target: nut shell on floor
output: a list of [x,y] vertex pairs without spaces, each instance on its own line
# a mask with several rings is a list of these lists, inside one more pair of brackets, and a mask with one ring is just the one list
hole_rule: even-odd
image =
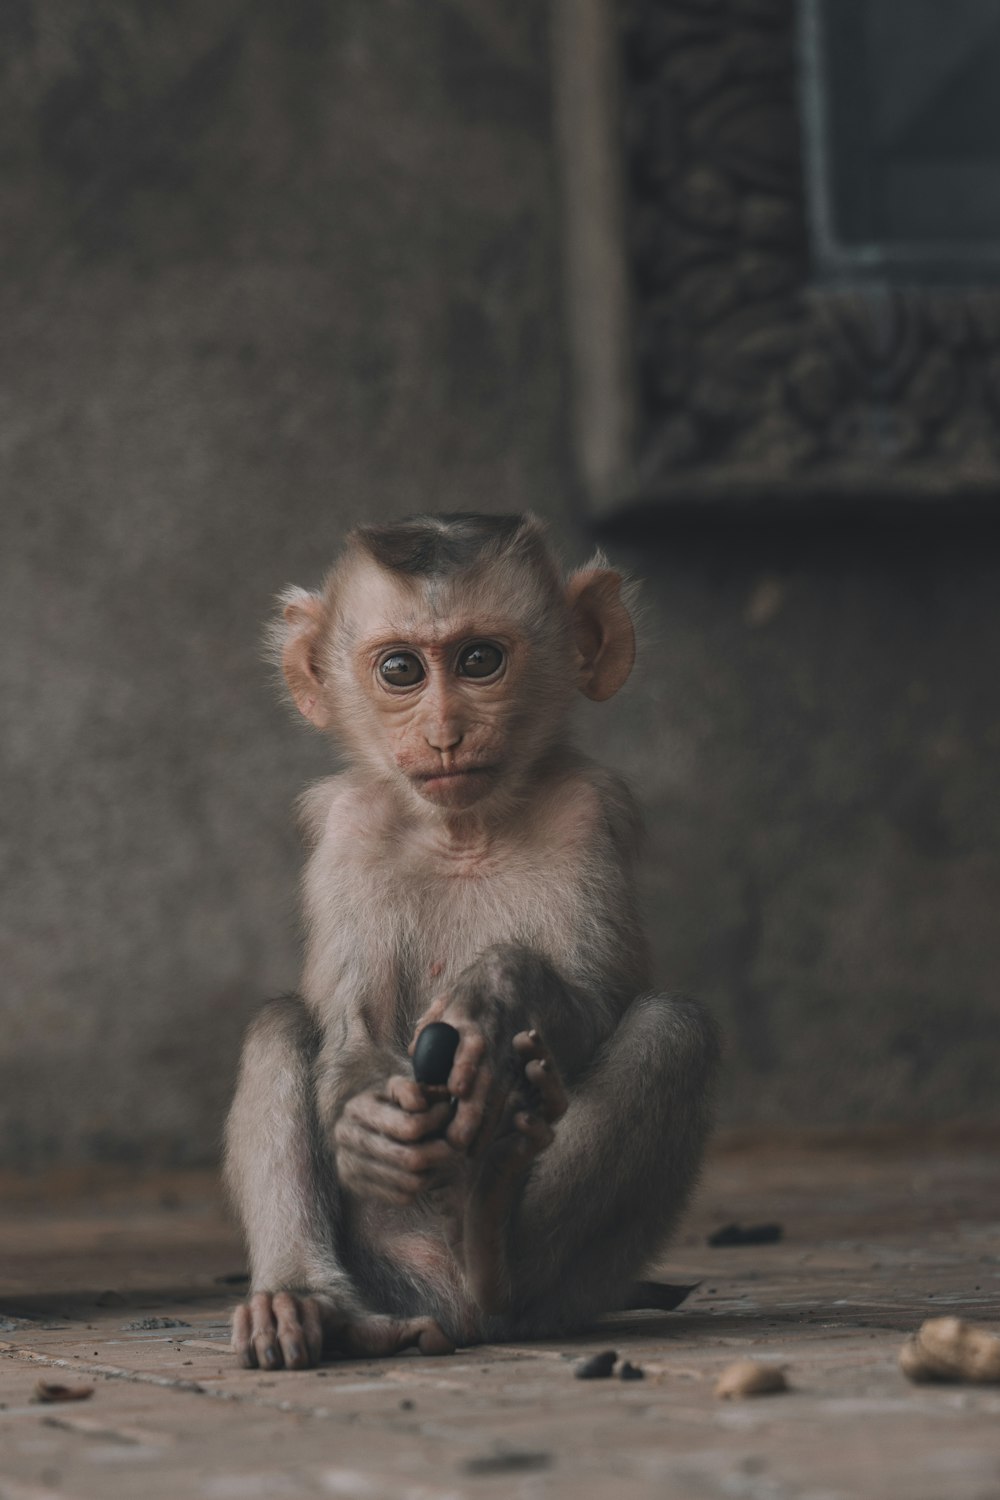
[[1000,1383],[1000,1338],[989,1330],[953,1316],[925,1320],[917,1332],[906,1340],[900,1351],[899,1362],[901,1370],[912,1382],[950,1381],[980,1383]]
[[715,1396],[720,1399],[742,1399],[787,1391],[789,1387],[783,1369],[778,1365],[748,1360],[739,1360],[726,1367],[718,1378],[714,1390]]

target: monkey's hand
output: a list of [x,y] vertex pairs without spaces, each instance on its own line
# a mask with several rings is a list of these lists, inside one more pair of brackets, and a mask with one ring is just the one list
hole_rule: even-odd
[[411,1079],[393,1075],[380,1087],[362,1092],[348,1101],[333,1129],[333,1145],[339,1181],[344,1188],[358,1196],[399,1205],[406,1205],[433,1186],[440,1173],[455,1161],[455,1151],[442,1134],[452,1111],[448,1101],[430,1102],[422,1087]]
[[536,1028],[519,1030],[511,1041],[497,1034],[505,1016],[502,1009],[490,1013],[468,1001],[468,996],[438,998],[419,1020],[410,1050],[411,1055],[423,1027],[436,1020],[445,1020],[459,1031],[460,1039],[446,1088],[458,1104],[445,1138],[458,1150],[475,1157],[484,1156],[499,1133],[506,1138],[505,1156],[515,1145],[514,1160],[523,1162],[523,1170],[552,1140],[551,1126],[566,1112],[568,1101],[558,1070]]
[[498,1017],[469,1002],[469,997],[448,995],[437,998],[418,1021],[409,1049],[412,1056],[423,1028],[434,1021],[445,1021],[459,1031],[459,1040],[446,1086],[448,1093],[456,1102],[454,1115],[446,1131],[446,1139],[458,1151],[465,1153],[483,1145],[492,1135],[515,1080],[516,1063],[508,1041],[505,1047],[498,1035]]

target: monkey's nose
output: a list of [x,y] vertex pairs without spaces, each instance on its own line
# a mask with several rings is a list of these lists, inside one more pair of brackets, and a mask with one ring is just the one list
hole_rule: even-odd
[[465,736],[462,731],[451,725],[441,725],[426,732],[425,737],[429,746],[443,755],[447,754],[456,748]]

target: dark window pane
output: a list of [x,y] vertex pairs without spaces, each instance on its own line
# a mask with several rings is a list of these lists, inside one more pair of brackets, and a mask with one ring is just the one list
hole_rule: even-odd
[[883,277],[899,281],[995,281],[1000,273],[1000,4],[995,0],[800,0],[808,179],[814,259],[821,275]]

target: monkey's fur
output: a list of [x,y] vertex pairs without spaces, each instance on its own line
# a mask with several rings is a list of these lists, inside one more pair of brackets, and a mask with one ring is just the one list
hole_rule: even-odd
[[[619,689],[631,670],[635,641],[619,578],[600,559],[565,582],[535,518],[452,515],[355,530],[319,594],[289,590],[275,637],[290,693],[303,715],[339,740],[351,768],[311,788],[301,803],[310,856],[304,879],[307,946],[300,996],[271,1002],[250,1027],[227,1131],[226,1178],[248,1240],[252,1297],[234,1315],[234,1347],[245,1365],[299,1367],[330,1353],[387,1354],[414,1342],[428,1354],[479,1340],[562,1333],[629,1301],[634,1277],[663,1245],[690,1193],[706,1132],[717,1049],[713,1028],[695,1002],[652,993],[634,886],[640,822],[624,785],[570,747],[568,720],[576,691],[601,701]],[[406,1054],[421,1023],[445,1018],[462,1036],[446,1092],[415,1084]]]

